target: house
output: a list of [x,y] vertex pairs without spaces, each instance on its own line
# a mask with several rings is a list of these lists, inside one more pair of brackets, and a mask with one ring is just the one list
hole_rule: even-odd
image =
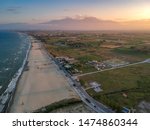
[[66,69],[71,69],[73,67],[71,65],[67,64],[64,66]]
[[121,94],[123,95],[123,97],[127,98],[129,96],[125,93]]
[[98,92],[102,91],[101,86],[101,84],[99,84],[96,82],[90,82],[90,85],[92,89],[93,87],[94,91]]

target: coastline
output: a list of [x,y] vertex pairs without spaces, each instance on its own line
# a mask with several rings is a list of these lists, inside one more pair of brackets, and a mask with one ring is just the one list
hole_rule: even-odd
[[[21,67],[20,67],[16,73],[12,78],[12,79],[8,85],[8,86],[4,92],[0,97],[0,112],[8,112],[13,101],[13,100],[15,93],[18,82],[23,72],[26,65],[29,54],[31,47],[31,38],[32,37],[28,36],[28,42],[29,46],[27,50],[26,55],[23,62]],[[20,31],[19,34],[20,36]],[[24,35],[26,35],[25,33]]]
[[70,84],[69,82],[65,76],[59,69],[55,63],[48,56],[46,50],[43,49],[40,42],[30,37],[31,41],[31,46],[28,58],[23,72],[19,80],[18,81],[12,104],[10,108],[9,112],[13,113],[14,112],[20,112],[22,113],[27,112],[31,112],[38,109],[55,102],[58,102],[59,100],[73,98],[78,98],[78,97],[73,91],[70,86],[71,82]]

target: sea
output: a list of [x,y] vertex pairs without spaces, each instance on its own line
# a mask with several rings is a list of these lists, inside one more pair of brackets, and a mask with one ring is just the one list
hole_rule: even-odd
[[31,44],[30,38],[27,34],[18,32],[14,32],[0,31],[0,100],[3,100],[3,96],[4,98],[6,94],[7,96],[8,90],[10,94],[12,90],[15,89],[16,85],[17,82],[21,74],[26,63],[27,58]]

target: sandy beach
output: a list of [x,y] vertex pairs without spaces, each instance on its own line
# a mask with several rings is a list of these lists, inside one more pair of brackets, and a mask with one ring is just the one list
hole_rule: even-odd
[[28,63],[26,68],[23,73],[18,83],[17,88],[12,106],[11,105],[10,112],[12,113],[16,113],[20,112],[21,113],[28,112],[32,112],[35,110],[55,102],[68,98],[78,98],[78,97],[72,89],[69,82],[65,76],[64,74],[48,56],[45,51],[41,46],[41,45],[38,41],[34,41],[31,48],[28,59]]

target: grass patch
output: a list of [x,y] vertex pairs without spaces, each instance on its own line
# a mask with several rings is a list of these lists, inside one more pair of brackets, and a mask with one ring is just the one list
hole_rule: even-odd
[[33,112],[36,113],[50,113],[50,112],[59,108],[61,108],[65,107],[79,103],[83,102],[82,101],[78,99],[73,98],[69,99],[66,99],[56,102],[44,107],[39,109]]
[[[125,106],[131,108],[131,107],[135,108],[138,103],[142,100],[150,100],[150,65],[148,64],[139,64],[141,65],[137,65],[124,68],[117,69],[99,73],[94,74],[81,77],[80,76],[80,81],[85,88],[89,87],[89,82],[94,81],[98,82],[98,83],[102,84],[102,87],[103,91],[98,93],[97,93],[91,89],[87,90],[88,93],[96,99],[114,108],[118,111],[119,111],[121,107]],[[127,98],[126,99],[123,95],[123,93],[125,93],[127,94]],[[114,102],[118,104],[113,106]]]
[[97,56],[95,55],[83,55],[85,56],[81,56],[77,59],[82,63],[86,63],[85,64],[89,61],[95,60],[98,61],[101,59]]
[[114,51],[118,53],[132,55],[139,55],[144,54],[144,53],[137,50],[135,50],[131,48],[127,48],[123,47],[124,48],[115,48]]
[[118,54],[126,55],[130,55],[135,57],[139,57],[148,58],[150,57],[150,52],[148,47],[142,46],[132,46],[128,47],[116,48],[112,51]]

